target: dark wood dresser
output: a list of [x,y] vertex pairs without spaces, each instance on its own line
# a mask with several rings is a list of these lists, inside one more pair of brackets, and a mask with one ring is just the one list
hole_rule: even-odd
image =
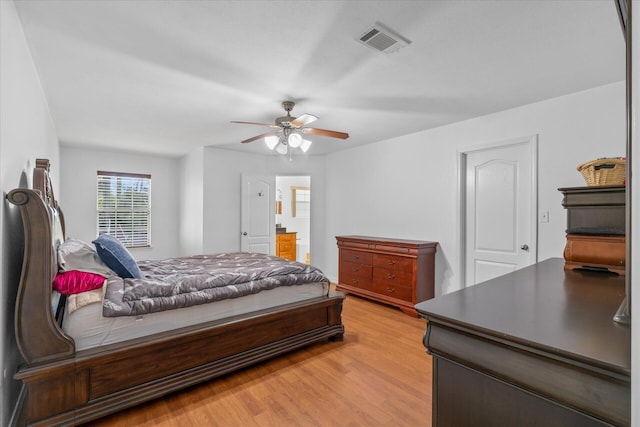
[[585,426],[630,425],[630,371],[631,349],[630,328],[616,323],[612,320],[625,294],[624,277],[609,273],[564,269],[564,259],[554,258],[471,287],[418,304],[415,309],[429,322],[423,343],[433,358],[433,426]]
[[406,314],[418,317],[414,305],[434,297],[434,267],[437,242],[370,237],[366,236],[336,236],[339,253],[339,276],[337,290],[354,294],[398,307]]
[[594,186],[558,188],[563,195],[562,205],[567,211],[566,245],[564,250],[565,268],[569,269],[586,267],[611,271],[621,274],[625,274],[626,257],[625,226],[625,186],[620,184],[615,186]]

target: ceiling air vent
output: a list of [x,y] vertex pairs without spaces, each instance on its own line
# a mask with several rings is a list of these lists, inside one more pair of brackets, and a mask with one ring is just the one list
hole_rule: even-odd
[[388,54],[396,51],[408,45],[410,41],[394,32],[380,23],[376,22],[373,26],[370,27],[358,37],[358,41],[380,52],[386,53]]

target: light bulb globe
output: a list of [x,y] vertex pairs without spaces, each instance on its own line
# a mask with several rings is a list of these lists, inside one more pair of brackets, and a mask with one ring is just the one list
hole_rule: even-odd
[[278,144],[276,148],[276,151],[280,154],[287,154],[288,150],[288,148],[287,146],[282,144]]
[[278,145],[279,140],[278,136],[274,135],[271,135],[264,138],[265,143],[271,151],[272,150],[276,147],[277,143]]
[[299,148],[302,142],[302,136],[296,133],[291,133],[288,138],[288,144],[293,148]]
[[300,148],[305,154],[310,147],[312,143],[312,141],[311,140],[303,139],[300,145]]

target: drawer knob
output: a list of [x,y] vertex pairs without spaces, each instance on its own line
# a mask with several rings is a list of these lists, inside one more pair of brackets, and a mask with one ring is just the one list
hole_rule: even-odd
[[393,274],[388,274],[387,278],[391,280],[395,279],[397,277]]
[[355,255],[354,258],[355,260],[359,260],[361,258],[357,255]]
[[389,261],[387,262],[389,266],[390,264],[391,266],[395,265],[395,261]]
[[359,279],[352,279],[352,283],[354,284],[358,284],[359,283]]
[[388,287],[387,290],[388,293],[394,293],[395,291],[395,289],[390,287]]
[[359,268],[357,267],[353,267],[352,270],[354,272],[358,272],[359,270]]

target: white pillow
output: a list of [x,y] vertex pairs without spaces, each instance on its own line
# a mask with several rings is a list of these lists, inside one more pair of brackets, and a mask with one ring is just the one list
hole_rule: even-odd
[[58,250],[58,260],[59,268],[62,272],[75,270],[93,273],[108,277],[116,275],[100,258],[94,246],[86,243],[80,240],[69,238],[59,245]]

